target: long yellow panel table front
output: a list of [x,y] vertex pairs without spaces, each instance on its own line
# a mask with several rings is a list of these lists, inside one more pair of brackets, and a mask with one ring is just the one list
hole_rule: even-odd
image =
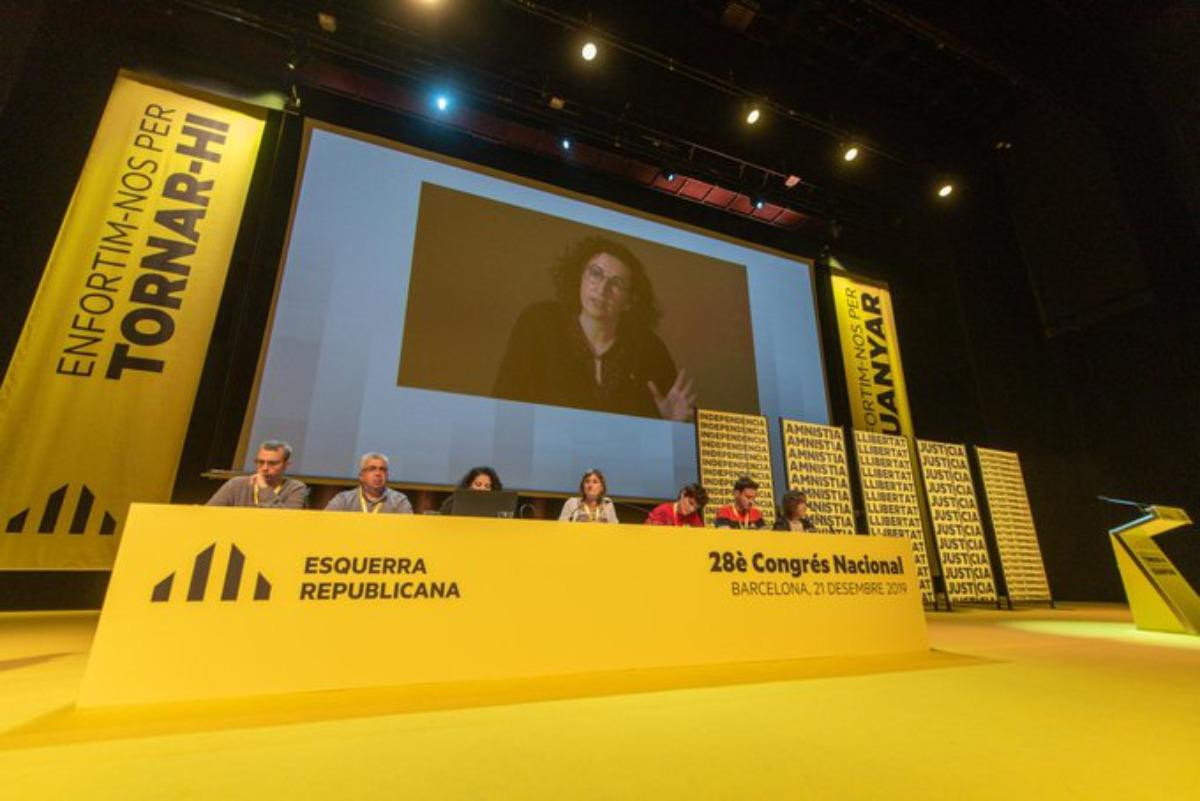
[[80,694],[79,706],[106,706],[351,688],[579,674],[608,671],[919,651],[929,648],[911,547],[905,539],[764,532],[760,533],[537,521],[170,506],[136,504],[130,512]]

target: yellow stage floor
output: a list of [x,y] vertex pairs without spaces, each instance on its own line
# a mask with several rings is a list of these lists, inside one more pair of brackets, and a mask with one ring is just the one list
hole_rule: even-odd
[[1188,799],[1200,796],[1200,638],[1136,631],[1124,606],[1069,604],[1055,608],[929,614],[932,653],[913,657],[865,660],[824,660],[677,671],[657,671],[530,682],[302,695],[243,702],[80,713],[71,709],[95,623],[95,613],[0,615],[0,799],[86,798],[687,799]]

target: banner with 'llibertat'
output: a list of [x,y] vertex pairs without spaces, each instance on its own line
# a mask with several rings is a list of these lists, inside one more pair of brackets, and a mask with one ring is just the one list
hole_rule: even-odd
[[185,433],[242,212],[264,124],[263,113],[202,97],[124,72],[116,79],[0,392],[0,527],[0,569],[108,569],[113,563],[123,519],[131,501],[169,501]]
[[830,274],[853,428],[886,434],[912,436],[913,430],[900,356],[897,332],[889,291],[886,285],[865,280],[840,271]]
[[853,438],[869,533],[873,536],[902,537],[911,541],[916,571],[924,603],[935,605],[936,599],[911,453],[908,438],[855,430]]

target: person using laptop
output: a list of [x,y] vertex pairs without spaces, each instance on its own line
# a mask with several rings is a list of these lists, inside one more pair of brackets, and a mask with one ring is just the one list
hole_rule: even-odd
[[335,495],[325,507],[326,511],[359,512],[370,514],[413,514],[412,504],[404,494],[387,486],[389,470],[389,461],[386,455],[376,452],[370,452],[362,455],[359,461],[358,486]]
[[[489,466],[479,466],[469,469],[457,485],[458,490],[465,490],[486,492],[503,491],[503,486],[497,471]],[[454,494],[450,494],[442,504],[439,511],[443,515],[454,515]]]

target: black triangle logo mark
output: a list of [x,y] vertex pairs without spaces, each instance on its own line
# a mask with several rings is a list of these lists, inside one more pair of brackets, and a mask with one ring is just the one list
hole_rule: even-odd
[[[187,602],[201,602],[205,600],[216,551],[216,542],[201,551],[194,557],[186,597]],[[235,544],[231,544],[229,554],[221,584],[220,601],[235,601],[239,599],[243,573],[245,568],[245,555]],[[157,583],[153,588],[151,594],[151,602],[168,602],[170,598],[176,573],[172,572]],[[253,596],[254,601],[270,600],[271,584],[261,572],[257,573]]]
[[6,533],[20,533],[23,531],[27,517],[30,509],[26,508],[9,519],[6,529]]
[[[70,485],[64,484],[49,494],[47,498],[37,526],[37,534],[53,535],[61,520],[65,518],[63,514]],[[81,486],[80,494],[71,515],[67,532],[71,535],[84,535],[86,531],[97,498],[86,484]],[[26,508],[9,518],[5,529],[6,533],[15,534],[26,532],[30,519],[30,508]],[[104,511],[100,517],[98,533],[103,536],[110,536],[116,533],[117,521],[110,512]]]

